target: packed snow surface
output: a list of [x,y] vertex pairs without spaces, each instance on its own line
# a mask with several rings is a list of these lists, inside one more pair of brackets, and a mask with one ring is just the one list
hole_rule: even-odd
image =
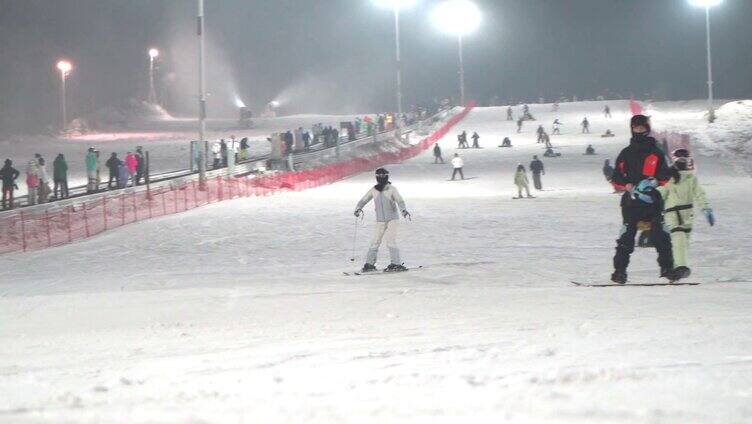
[[[0,257],[0,422],[169,423],[277,422],[364,423],[422,422],[691,423],[742,423],[752,421],[752,291],[750,280],[752,185],[748,176],[727,157],[696,152],[697,172],[719,219],[715,228],[697,220],[692,247],[693,281],[700,286],[587,288],[571,286],[570,280],[602,282],[609,277],[614,244],[620,228],[619,196],[612,194],[600,171],[604,159],[612,159],[627,142],[628,103],[610,102],[614,118],[603,118],[601,102],[565,104],[554,114],[549,104],[530,107],[538,122],[526,122],[521,135],[504,117],[506,108],[477,108],[440,143],[447,161],[455,151],[457,131],[479,131],[482,150],[460,150],[469,180],[450,182],[451,165],[434,165],[430,152],[390,168],[392,180],[404,196],[413,219],[401,222],[399,241],[406,264],[425,268],[401,274],[347,277],[342,273],[361,267],[375,215],[369,204],[363,225],[351,215],[356,202],[375,181],[368,173],[312,191],[219,203],[190,212],[131,225],[79,243],[48,250]],[[544,190],[534,199],[512,200],[514,167],[543,152],[533,133],[539,122],[550,132],[554,116],[563,120],[563,135],[551,137],[563,157],[545,160]],[[634,282],[658,282],[656,253],[638,248],[629,271]],[[588,115],[593,135],[581,135],[578,123]],[[599,155],[583,156],[585,145],[592,143]],[[356,262],[349,261],[357,224]],[[496,148],[507,134],[515,147]],[[599,138],[608,127],[617,135],[613,138]],[[701,106],[690,111],[701,121]]]

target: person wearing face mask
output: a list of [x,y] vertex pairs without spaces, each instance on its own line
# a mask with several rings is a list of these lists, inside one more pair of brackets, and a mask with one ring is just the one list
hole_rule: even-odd
[[367,253],[367,259],[361,271],[366,272],[377,271],[375,266],[379,248],[384,238],[390,253],[391,264],[383,271],[388,272],[398,272],[407,270],[402,263],[399,250],[396,243],[396,235],[400,212],[404,218],[410,218],[410,214],[407,210],[403,199],[398,191],[389,181],[389,173],[385,168],[380,168],[375,171],[377,184],[368,191],[358,203],[354,215],[359,218],[363,213],[363,209],[372,199],[374,201],[376,216],[376,231],[372,242]]
[[616,160],[611,182],[616,190],[624,193],[621,200],[621,208],[623,223],[613,262],[614,270],[610,280],[621,285],[627,282],[627,269],[634,249],[636,233],[640,224],[650,227],[651,241],[658,253],[658,261],[660,268],[660,276],[675,282],[679,278],[674,269],[670,235],[664,230],[663,219],[663,200],[656,187],[666,184],[672,175],[666,161],[664,152],[657,147],[655,139],[650,136],[651,129],[649,118],[643,115],[634,115],[630,121],[632,136],[629,146],[622,150]]

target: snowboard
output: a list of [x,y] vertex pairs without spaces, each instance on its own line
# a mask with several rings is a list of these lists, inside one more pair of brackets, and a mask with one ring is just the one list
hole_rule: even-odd
[[412,270],[418,270],[423,268],[423,266],[414,267],[408,268],[403,271],[395,271],[385,272],[384,270],[380,270],[368,272],[357,271],[353,272],[343,272],[343,275],[348,276],[368,276],[383,275],[398,274],[406,272]]
[[515,197],[511,198],[516,200],[519,199],[534,199],[537,197],[533,196],[529,196],[531,197]]
[[450,179],[446,181],[450,181],[448,182],[456,181],[465,181],[475,179],[479,177],[467,177],[463,179],[456,179],[454,180]]
[[583,283],[574,281],[570,281],[573,285],[581,287],[607,287],[630,286],[639,286],[643,287],[662,286],[696,286],[702,283],[678,282],[672,282],[650,283],[627,283],[623,284],[613,283]]

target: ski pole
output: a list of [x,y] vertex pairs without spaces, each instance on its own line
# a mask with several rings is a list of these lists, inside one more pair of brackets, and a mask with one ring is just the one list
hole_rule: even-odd
[[[358,216],[356,216],[355,219],[355,227],[352,252],[351,261],[352,262],[356,261],[355,260],[355,255],[357,243],[358,227],[359,227]],[[362,212],[360,216],[362,221],[362,217],[364,213]]]

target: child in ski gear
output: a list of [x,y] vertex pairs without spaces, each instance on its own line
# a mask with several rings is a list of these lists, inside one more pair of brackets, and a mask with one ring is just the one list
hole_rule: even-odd
[[542,186],[541,175],[545,175],[545,171],[543,162],[538,159],[537,155],[533,156],[533,160],[530,164],[530,168],[533,175],[534,185],[535,189],[542,190]]
[[498,147],[512,147],[512,144],[510,139],[508,138],[510,137],[505,137],[503,140],[502,144]]
[[443,159],[441,149],[438,143],[434,146],[433,152],[434,156],[434,164],[440,163],[443,164],[445,163]]
[[387,247],[389,249],[391,262],[385,271],[402,271],[406,270],[402,263],[399,250],[396,243],[396,235],[400,212],[405,219],[410,217],[403,199],[397,190],[389,181],[389,172],[380,167],[375,173],[377,184],[366,193],[358,203],[354,213],[357,218],[363,213],[362,209],[372,200],[374,201],[376,216],[376,230],[374,238],[368,250],[366,262],[363,267],[363,272],[374,271],[379,248],[384,238],[386,239]]
[[594,147],[592,145],[588,145],[585,152],[585,155],[596,155]]
[[586,116],[581,123],[582,129],[582,133],[590,133],[589,125],[590,127],[590,125],[588,120]]
[[607,104],[604,108],[604,114],[606,118],[611,118],[611,111],[609,106]]
[[688,265],[688,255],[690,236],[694,221],[694,207],[701,208],[710,226],[714,225],[715,221],[712,209],[701,186],[690,165],[691,158],[687,149],[678,149],[673,152],[674,165],[671,169],[672,175],[668,183],[658,189],[664,199],[664,207],[665,221],[670,230],[671,240],[675,271],[682,278],[688,277],[691,271]]
[[522,128],[524,120],[522,117],[517,120],[517,133],[521,133]]
[[14,191],[17,187],[16,184],[16,180],[20,174],[20,172],[12,166],[12,161],[6,158],[3,168],[0,169],[0,178],[2,181],[2,209],[13,209],[14,205]]
[[[248,137],[243,137],[240,142],[240,146],[239,161],[245,161],[250,157],[248,152],[249,148]],[[310,145],[310,136],[308,132],[303,134],[304,146],[307,151]]]
[[63,154],[61,152],[55,159],[53,163],[53,174],[54,186],[53,193],[56,198],[67,198],[69,194],[68,195],[67,173],[68,167]]
[[522,198],[522,190],[524,189],[528,198],[532,198],[529,189],[529,181],[527,176],[526,171],[523,165],[519,164],[515,173],[514,182],[518,189],[518,198]]
[[117,188],[121,189],[126,187],[129,179],[130,173],[126,164],[122,161],[118,160]]
[[463,171],[464,162],[460,156],[456,152],[451,162],[453,169],[451,180],[454,181],[457,174],[458,172],[462,180],[464,180],[464,176]]
[[507,121],[513,121],[513,111],[511,106],[508,106],[507,111]]
[[656,187],[667,183],[671,175],[663,153],[656,145],[656,140],[649,135],[651,130],[649,118],[643,115],[634,115],[630,123],[632,135],[629,146],[623,149],[617,158],[611,183],[616,189],[624,192],[621,201],[623,224],[616,248],[613,264],[615,270],[611,278],[613,282],[624,284],[627,280],[627,268],[634,249],[636,233],[640,222],[649,222],[651,242],[657,250],[661,276],[673,281],[677,279],[673,266],[670,235],[663,229],[663,200]]
[[479,136],[477,132],[474,132],[471,138],[473,139],[473,143],[472,148],[480,148],[479,143],[480,136]]
[[35,159],[33,159],[28,162],[26,170],[26,175],[27,193],[28,201],[29,205],[36,205],[38,198],[39,179],[38,172],[38,161]]
[[607,131],[600,137],[605,138],[614,137],[614,135],[610,129],[605,130]]

